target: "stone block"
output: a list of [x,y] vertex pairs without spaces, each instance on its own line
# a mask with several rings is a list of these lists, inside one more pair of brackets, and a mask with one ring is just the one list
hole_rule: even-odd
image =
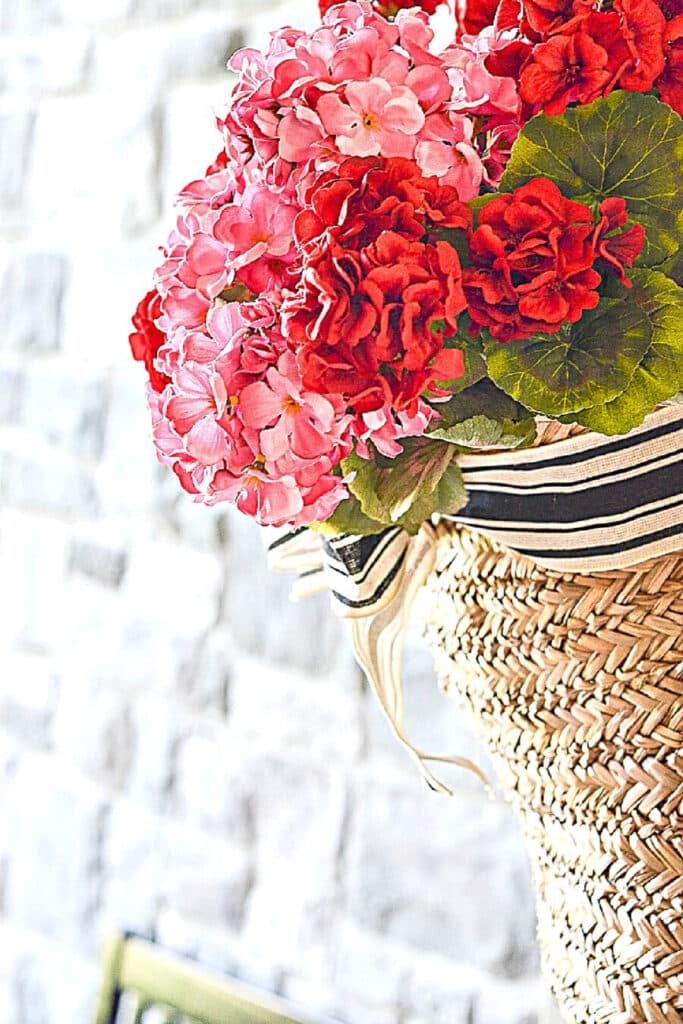
[[339,928],[334,947],[333,988],[343,1005],[347,999],[353,999],[375,1008],[393,1008],[397,1017],[403,1000],[410,969],[410,957],[404,949],[374,932],[366,930],[349,920],[343,920]]
[[244,932],[245,949],[254,957],[264,954],[269,962],[308,973],[320,973],[329,964],[334,937],[335,919],[340,898],[338,881],[339,855],[347,811],[344,778],[316,763],[270,756],[251,760],[250,768],[254,784],[253,809],[257,860],[254,884],[249,897]]
[[509,807],[483,797],[456,797],[450,800],[427,792],[417,779],[412,786],[373,783],[369,777],[358,788],[348,832],[345,878],[349,910],[360,924],[420,949],[436,952],[474,967],[519,975],[536,968],[535,921],[532,887],[518,829]]
[[488,984],[489,977],[443,957],[418,955],[413,957],[404,998],[406,1024],[471,1024],[474,1018],[475,992],[478,984]]
[[17,450],[9,452],[5,458],[2,489],[5,500],[18,507],[52,514],[63,517],[92,516],[98,511],[99,503],[92,470],[73,457],[48,446],[34,444],[27,438],[24,444],[17,445]]
[[[34,94],[39,97],[47,93],[59,93],[76,88],[84,83],[91,44],[91,35],[83,26],[75,26],[49,33],[35,33],[35,25],[31,34],[17,35],[0,40],[0,90]],[[43,10],[47,4],[42,0]]]
[[101,0],[96,4],[89,3],[88,0],[56,0],[63,21],[73,23],[84,23],[103,27],[110,22],[117,22],[131,15],[136,7],[136,0]]
[[25,191],[25,181],[33,150],[36,118],[35,111],[31,105],[25,102],[0,102],[0,222],[3,226],[3,230],[21,230],[27,206]]
[[221,718],[229,712],[229,695],[232,663],[234,659],[228,631],[221,626],[210,632],[205,638],[191,649],[187,658],[179,664],[177,679],[177,690],[179,699],[190,707],[215,711]]
[[246,899],[251,885],[253,865],[250,851],[244,847],[197,830],[190,830],[186,825],[168,822],[163,833],[163,849],[160,866],[162,904],[204,924],[237,929],[243,920]]
[[317,764],[351,764],[360,752],[363,740],[360,696],[355,690],[345,693],[328,685],[326,679],[313,679],[302,672],[285,670],[262,658],[242,656],[234,658],[230,689],[231,727],[249,748],[263,751],[283,749],[304,754]]
[[54,669],[48,658],[14,649],[2,652],[2,678],[0,686],[0,720],[5,728],[29,747],[45,747],[49,742],[51,724],[57,702],[59,687]]
[[21,420],[23,426],[33,435],[73,454],[95,458],[101,454],[105,429],[108,397],[106,383],[102,376],[52,367],[48,368],[34,367],[26,376],[22,405]]
[[65,1020],[73,1024],[86,1024],[93,1019],[96,993],[99,982],[99,964],[92,958],[79,955],[72,950],[60,947],[41,936],[20,927],[8,921],[0,923],[0,947],[3,952],[0,964],[0,1011],[2,1020],[12,1024],[62,1024]]
[[25,377],[23,369],[17,367],[0,365],[0,426],[12,425],[18,421],[22,402]]
[[99,790],[60,765],[54,758],[30,753],[20,760],[14,772],[5,811],[4,827],[8,828],[11,838],[5,897],[6,913],[14,921],[55,940],[83,950],[90,948],[93,936],[93,915],[98,899],[100,880],[100,851],[104,806]]
[[112,531],[108,532],[99,525],[87,532],[82,530],[71,536],[69,548],[69,571],[87,578],[113,590],[119,587],[124,577],[127,564],[127,553],[124,539],[119,533]]
[[[155,23],[118,33],[109,33],[99,36],[95,53],[94,74],[96,86],[108,90],[116,90],[120,79],[121,66],[125,66],[130,76],[144,88],[148,96],[167,95],[177,82],[193,80],[209,79],[224,75],[228,58],[242,43],[241,32],[236,28],[234,14],[215,11],[197,13],[181,22]],[[210,110],[197,107],[196,113],[199,118]],[[195,177],[205,169],[200,165],[195,172]],[[226,74],[226,97],[229,83]]]
[[111,806],[103,831],[102,852],[103,877],[98,928],[101,939],[111,930],[128,930],[151,937],[161,902],[161,859],[163,855],[162,841],[164,826],[164,819],[127,797],[115,801]]
[[[332,675],[340,664],[347,666],[350,648],[344,624],[331,613],[328,594],[323,593],[307,598],[299,603],[290,601],[292,574],[272,572],[267,568],[263,533],[257,525],[233,509],[228,509],[228,536],[225,548],[225,583],[224,616],[237,644],[242,650],[293,670],[301,669],[319,678]],[[353,672],[351,685],[356,687],[358,678]]]
[[0,350],[28,355],[50,353],[54,352],[60,347],[62,304],[68,273],[66,257],[58,252],[34,250],[24,247],[15,247],[6,262],[0,288],[3,295],[3,328],[0,334]]
[[543,999],[542,986],[537,978],[528,978],[512,983],[490,978],[477,997],[473,1019],[475,1024],[537,1024]]
[[154,810],[165,810],[170,799],[176,772],[175,761],[181,726],[176,708],[171,702],[145,691],[138,694],[131,707],[133,737],[127,787],[128,794],[140,804]]
[[136,535],[129,551],[127,571],[119,589],[111,592],[74,574],[69,581],[71,616],[83,631],[78,652],[63,651],[65,659],[96,678],[114,681],[130,690],[139,688],[151,696],[155,691],[169,695],[177,692],[181,666],[187,665],[212,628],[217,612],[221,581],[220,567],[212,556],[166,541],[151,538],[151,524]]
[[[140,101],[135,83],[130,83],[134,93],[125,94],[126,80],[122,74],[120,92],[49,98],[42,100],[36,120],[31,168],[25,189],[33,223],[39,223],[43,232],[54,237],[68,237],[71,246],[80,243],[90,254],[95,239],[138,233],[156,220],[159,210],[157,174],[158,152],[158,113]],[[105,281],[101,279],[97,293],[101,317],[106,306]],[[97,328],[97,320],[91,323],[91,335]]]
[[65,607],[54,599],[63,592],[66,566],[66,530],[63,524],[9,508],[0,509],[0,613],[5,642],[13,641],[37,652],[49,650],[63,634]]
[[13,2],[0,5],[0,28],[4,32],[36,32],[59,24],[61,19],[59,7],[59,0],[13,0]]
[[211,728],[208,723],[201,726],[197,725],[178,742],[175,753],[175,766],[171,807],[184,822],[217,835],[221,835],[238,844],[247,845],[253,840],[252,802],[254,784],[249,772],[248,760],[242,746],[238,746],[228,730],[217,725]]
[[170,475],[176,491],[180,490],[177,480],[166,467],[160,465],[155,456],[151,435],[151,420],[146,406],[143,380],[138,375],[138,367],[132,364],[112,375],[111,398],[106,430],[105,453],[97,471],[98,489],[108,513],[132,522],[146,523],[160,507],[160,478]]
[[74,674],[62,679],[58,704],[52,733],[55,752],[67,763],[71,764],[90,779],[111,787],[121,788],[126,782],[132,755],[133,729],[129,704],[123,693]]

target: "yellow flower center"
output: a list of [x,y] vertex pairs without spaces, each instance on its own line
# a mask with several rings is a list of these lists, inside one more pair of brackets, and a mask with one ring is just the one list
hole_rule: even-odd
[[302,406],[297,400],[290,396],[285,401],[282,408],[285,413],[292,416],[297,414],[300,410]]
[[374,115],[367,113],[365,113],[362,120],[363,126],[366,130],[376,131],[380,129],[381,126],[378,118]]

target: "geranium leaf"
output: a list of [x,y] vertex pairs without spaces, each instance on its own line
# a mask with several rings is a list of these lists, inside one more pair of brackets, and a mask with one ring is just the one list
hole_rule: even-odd
[[651,342],[628,387],[617,397],[603,406],[583,411],[576,416],[576,422],[606,435],[624,434],[638,425],[660,403],[670,398],[683,387],[683,289],[661,273],[641,270],[632,272],[633,285],[627,302],[637,305],[645,314],[651,326]]
[[377,534],[386,529],[386,524],[378,522],[365,515],[357,498],[352,494],[339,504],[331,516],[325,522],[312,524],[312,529],[324,535],[334,535],[342,533],[366,536]]
[[506,344],[490,339],[485,346],[489,374],[498,387],[532,411],[551,417],[562,416],[611,401],[626,389],[651,342],[651,326],[644,310],[638,304],[623,300],[603,299],[597,308],[584,314],[577,324],[565,326],[555,335],[536,335],[528,339],[512,341]]
[[683,285],[683,246],[663,263],[656,268],[679,285]]
[[630,217],[644,225],[647,238],[646,245],[638,260],[639,265],[656,266],[675,253],[683,241],[683,194],[679,173],[683,156],[683,121],[671,108],[650,95],[618,90],[586,106],[569,109],[560,116],[537,115],[526,124],[515,143],[500,186],[501,191],[511,191],[537,176],[544,176],[555,182],[566,197],[590,203],[612,196],[625,198]]
[[520,448],[534,440],[536,432],[534,419],[530,418],[519,423],[515,423],[507,419],[500,421],[481,415],[476,415],[453,426],[433,431],[430,436],[437,438],[466,449],[497,448]]
[[341,465],[345,474],[356,473],[348,485],[357,498],[365,515],[388,526],[397,524],[413,535],[433,513],[453,514],[466,504],[467,497],[460,471],[454,458],[457,450],[451,445],[426,438],[415,438],[404,441],[404,451],[392,460],[373,452],[373,458],[367,461],[353,452]]
[[486,379],[478,382],[456,395],[447,402],[436,406],[440,419],[436,428],[429,435],[466,448],[497,447],[517,448],[532,441],[535,435],[535,421],[527,409],[499,389],[490,380]]

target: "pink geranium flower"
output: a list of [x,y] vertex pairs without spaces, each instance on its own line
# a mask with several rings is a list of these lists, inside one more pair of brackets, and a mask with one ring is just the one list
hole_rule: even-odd
[[291,455],[295,460],[314,461],[326,457],[335,465],[351,449],[346,434],[351,418],[345,415],[345,404],[336,396],[324,397],[314,392],[304,390],[295,355],[288,351],[281,354],[277,367],[270,367],[266,372],[264,380],[255,382],[245,387],[240,400],[239,415],[246,426],[260,431],[258,443],[267,463],[282,470],[282,459],[288,460],[288,469],[292,470]]
[[228,443],[221,421],[225,415],[228,397],[225,383],[220,375],[200,366],[189,368],[180,368],[175,375],[173,383],[175,392],[166,405],[166,414],[176,431],[183,439],[185,450],[206,466],[212,465],[228,455]]
[[375,155],[412,157],[415,149],[415,137],[424,125],[425,117],[415,94],[406,86],[391,86],[381,78],[372,78],[368,83],[354,82],[346,86],[344,103],[336,93],[322,95],[318,104],[318,112],[326,131],[333,135],[340,152],[352,156],[370,156]]
[[249,186],[239,205],[231,204],[221,212],[214,229],[217,244],[225,247],[228,253],[231,268],[248,287],[258,294],[281,287],[287,281],[287,270],[296,258],[293,245],[293,223],[299,209],[265,185]]
[[255,465],[242,475],[235,475],[226,470],[219,470],[213,478],[209,494],[209,503],[220,501],[231,501],[244,513],[252,517],[261,525],[282,525],[296,521],[304,506],[303,498],[293,477],[273,478]]
[[405,410],[397,414],[388,406],[359,416],[354,423],[354,431],[357,437],[356,450],[362,458],[371,459],[371,454],[368,445],[369,441],[384,456],[394,458],[404,450],[398,442],[402,438],[413,436],[422,436],[435,415],[434,411],[424,402],[419,400],[417,412],[411,416]]

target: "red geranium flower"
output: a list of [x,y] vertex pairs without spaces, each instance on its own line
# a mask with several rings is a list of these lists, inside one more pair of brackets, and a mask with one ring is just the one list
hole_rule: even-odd
[[355,412],[364,413],[390,405],[397,411],[413,410],[421,393],[463,374],[462,352],[444,348],[444,335],[455,333],[458,316],[465,306],[459,258],[454,248],[437,236],[439,228],[467,229],[472,221],[469,209],[458,201],[456,190],[439,184],[436,178],[423,178],[415,164],[410,160],[370,158],[346,160],[337,173],[325,175],[308,196],[308,209],[297,218],[296,233],[305,255],[302,287],[288,303],[286,318],[289,344],[296,353],[306,387],[322,394],[341,394]]
[[161,316],[161,297],[156,289],[152,289],[143,298],[138,305],[132,319],[135,331],[130,334],[129,341],[134,359],[143,362],[147,371],[152,388],[157,392],[162,392],[170,379],[154,368],[154,360],[160,347],[166,340],[165,334],[157,327],[155,321]]
[[562,114],[569,103],[576,102],[583,104],[591,102],[602,94],[611,77],[608,67],[608,52],[594,41],[587,33],[579,31],[570,35],[557,35],[534,48],[531,62],[521,71],[520,94],[528,104],[541,106],[548,115]]
[[631,267],[644,246],[645,232],[641,224],[636,223],[626,230],[621,230],[626,225],[628,217],[625,201],[621,198],[612,197],[603,201],[600,206],[600,218],[594,238],[594,246],[597,256],[601,258],[616,275],[623,284],[630,287],[631,283],[624,273],[624,265]]
[[581,20],[587,16],[594,7],[593,0],[523,0],[523,27],[528,34],[544,39],[558,30],[564,33],[576,30],[580,25]]
[[642,247],[644,235],[640,224],[621,232],[627,216],[624,200],[615,198],[604,201],[601,207],[601,218],[597,224],[589,207],[564,198],[555,184],[544,178],[537,178],[510,194],[497,195],[481,210],[478,229],[470,236],[469,253],[473,265],[462,272],[469,312],[475,324],[488,327],[490,334],[502,341],[529,337],[538,333],[556,333],[565,322],[577,322],[585,309],[595,308],[599,301],[598,288],[603,279],[594,265],[600,258],[624,281],[623,265],[632,263]]
[[619,84],[622,88],[634,91],[648,91],[664,69],[663,41],[666,24],[664,16],[654,0],[616,0],[613,9],[621,15],[621,31],[631,59],[630,66],[620,75]]
[[499,0],[456,0],[456,15],[459,29],[461,33],[476,35],[483,29],[494,23],[499,7]]
[[683,116],[683,15],[679,15],[667,24],[664,39],[664,47],[665,65],[664,70],[655,83],[662,100],[671,106],[679,115]]

